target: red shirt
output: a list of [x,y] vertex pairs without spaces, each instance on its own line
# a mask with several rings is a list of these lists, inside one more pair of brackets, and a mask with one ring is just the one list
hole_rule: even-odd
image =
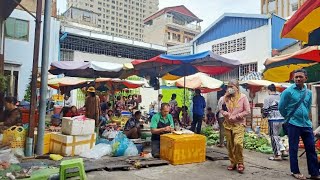
[[67,113],[66,113],[65,117],[73,117],[81,115],[77,112],[74,113],[70,111]]

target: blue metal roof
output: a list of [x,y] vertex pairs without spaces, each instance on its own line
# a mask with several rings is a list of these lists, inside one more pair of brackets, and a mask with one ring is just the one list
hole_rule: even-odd
[[202,44],[218,39],[236,34],[243,32],[263,26],[268,24],[268,19],[270,18],[266,15],[248,14],[241,14],[227,13],[223,15],[200,34],[192,41],[198,45]]
[[280,37],[283,26],[286,21],[286,20],[280,17],[273,14],[271,18],[272,32],[272,49],[275,49],[280,50],[285,48],[297,42],[295,39],[283,38]]

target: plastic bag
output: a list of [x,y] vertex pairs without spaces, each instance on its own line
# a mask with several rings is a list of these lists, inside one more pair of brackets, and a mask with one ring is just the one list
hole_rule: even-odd
[[102,135],[104,137],[108,139],[113,139],[117,136],[118,132],[119,131],[111,130],[105,130]]
[[112,155],[115,156],[123,156],[130,143],[130,142],[133,143],[121,132],[120,131],[112,141],[111,146],[112,144]]
[[80,156],[83,157],[93,159],[99,159],[104,156],[110,156],[112,151],[111,145],[107,144],[105,144],[101,143],[101,144],[96,145],[94,148],[89,151],[81,153]]
[[213,127],[214,130],[219,130],[219,125],[217,121],[215,121]]
[[7,149],[5,150],[1,150],[0,153],[0,162],[9,162],[11,164],[18,164],[20,163],[17,157],[15,156],[13,151],[11,150],[13,149]]
[[133,142],[131,142],[128,147],[124,153],[124,156],[137,156],[138,154],[138,150],[136,146]]

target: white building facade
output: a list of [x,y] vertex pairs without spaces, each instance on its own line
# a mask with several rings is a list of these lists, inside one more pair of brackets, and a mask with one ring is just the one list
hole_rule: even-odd
[[[17,96],[18,100],[22,100],[24,96],[26,88],[30,82],[29,78],[30,78],[32,70],[33,60],[34,41],[35,33],[35,19],[26,12],[21,10],[15,9],[8,19],[6,21],[4,29],[5,29],[5,50],[4,55],[5,67],[4,67],[6,75],[14,75],[10,77],[13,82],[12,95]],[[50,36],[49,65],[53,61],[58,60],[59,44],[59,36],[60,24],[57,19],[52,17],[51,19],[50,34],[47,36]],[[40,44],[39,61],[39,67],[41,67],[42,47],[42,27],[41,30]]]

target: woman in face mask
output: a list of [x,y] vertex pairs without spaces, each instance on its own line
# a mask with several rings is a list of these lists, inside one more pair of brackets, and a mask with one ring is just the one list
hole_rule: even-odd
[[223,124],[225,129],[225,134],[227,142],[228,155],[231,162],[231,165],[227,169],[231,171],[237,169],[238,173],[243,173],[244,169],[243,150],[243,142],[245,130],[245,118],[250,112],[250,106],[247,96],[239,92],[239,82],[236,80],[231,80],[228,84],[228,88],[226,94],[223,98],[223,105],[221,106],[220,113],[224,116],[225,120]]

